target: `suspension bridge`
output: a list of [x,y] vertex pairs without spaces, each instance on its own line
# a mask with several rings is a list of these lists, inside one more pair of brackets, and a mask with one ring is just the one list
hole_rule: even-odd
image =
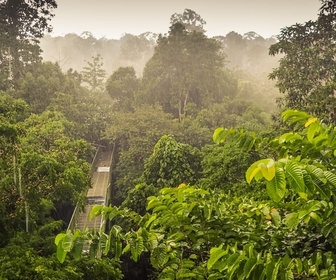
[[101,229],[100,228],[103,224],[102,217],[95,217],[92,219],[90,219],[90,215],[93,205],[103,205],[107,206],[110,195],[111,169],[112,169],[114,148],[110,150],[106,151],[102,150],[99,146],[92,163],[91,175],[92,187],[88,191],[86,195],[86,203],[84,211],[80,211],[78,204],[75,208],[67,229],[73,230],[78,229],[82,231],[87,228],[89,231]]

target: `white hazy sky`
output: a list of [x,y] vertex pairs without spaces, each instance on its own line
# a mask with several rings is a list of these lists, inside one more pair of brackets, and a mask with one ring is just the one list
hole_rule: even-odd
[[125,33],[130,33],[136,35],[149,31],[157,33],[168,33],[170,24],[170,16],[175,13],[183,13],[185,8],[193,10],[201,16],[207,23],[205,27],[207,36],[225,35],[232,30],[242,34],[250,31],[254,31],[266,38],[280,33],[281,28],[294,24],[316,19],[320,4],[320,0],[166,0],[57,0],[58,7],[55,11],[55,16],[51,22],[54,30],[50,35],[57,36],[72,33],[80,34],[84,31],[90,31],[97,38],[103,37],[119,39]]

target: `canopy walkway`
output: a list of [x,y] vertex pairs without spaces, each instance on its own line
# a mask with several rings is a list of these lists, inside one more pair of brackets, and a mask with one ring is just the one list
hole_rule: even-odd
[[87,198],[84,212],[80,212],[77,205],[74,211],[72,217],[68,226],[68,229],[74,230],[75,229],[83,230],[87,227],[90,231],[94,230],[98,230],[102,226],[103,222],[101,217],[95,217],[90,221],[90,216],[91,210],[94,205],[106,205],[108,201],[110,191],[111,173],[111,169],[113,158],[113,154],[114,150],[105,151],[101,151],[99,148],[92,163],[92,169],[91,173],[92,183],[92,187],[88,191],[86,196]]

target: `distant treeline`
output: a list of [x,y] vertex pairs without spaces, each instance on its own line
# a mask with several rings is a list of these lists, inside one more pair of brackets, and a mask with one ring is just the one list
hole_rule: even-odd
[[[43,51],[42,56],[45,61],[58,62],[63,70],[73,69],[80,72],[90,59],[100,53],[104,63],[103,68],[107,73],[111,73],[120,67],[130,66],[134,67],[138,76],[141,76],[144,67],[146,63],[152,56],[156,45],[156,41],[159,35],[149,32],[138,35],[126,34],[118,40],[103,38],[97,39],[89,32],[84,32],[80,35],[72,33],[62,36],[54,37],[47,35],[42,39],[40,45]],[[264,76],[271,72],[272,68],[276,67],[278,63],[278,57],[269,56],[269,47],[276,42],[275,38],[264,38],[254,32],[249,32],[242,35],[233,31],[224,36],[214,37],[222,42],[223,50],[227,57],[227,67],[251,72],[255,75],[260,75]]]

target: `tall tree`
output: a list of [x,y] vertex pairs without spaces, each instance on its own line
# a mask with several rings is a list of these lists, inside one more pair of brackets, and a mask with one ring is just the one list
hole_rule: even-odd
[[41,51],[38,45],[40,39],[46,31],[51,32],[51,27],[47,22],[55,15],[51,12],[57,7],[56,0],[5,0],[0,2],[0,55],[1,75],[1,81],[6,77],[15,81],[22,73],[22,67],[40,60],[40,55]]
[[101,55],[97,55],[93,57],[92,58],[92,62],[87,62],[87,66],[84,67],[82,73],[82,77],[83,75],[82,81],[88,85],[91,92],[100,91],[104,89],[104,85],[103,84],[106,74],[105,70],[102,68],[103,64]]
[[126,111],[130,111],[134,105],[135,95],[139,87],[139,82],[136,75],[135,71],[133,67],[121,67],[111,75],[107,81],[106,86],[107,93],[114,99],[117,100],[114,107],[120,110]]
[[224,57],[220,50],[221,47],[219,42],[213,39],[209,39],[202,32],[187,32],[183,24],[178,22],[171,26],[169,34],[166,38],[162,36],[158,39],[158,44],[154,54],[145,67],[143,78],[144,95],[143,101],[149,103],[158,103],[163,107],[166,112],[172,113],[181,120],[186,116],[188,108],[190,105],[199,109],[206,107],[214,102],[220,102],[227,93],[226,90],[227,79],[223,70],[224,62]]
[[198,14],[194,11],[190,9],[185,9],[183,13],[184,14],[178,14],[176,13],[171,16],[170,20],[170,24],[173,25],[177,23],[182,23],[185,28],[187,32],[192,32],[194,31],[203,33],[205,32],[204,27],[206,23],[206,21]]
[[277,85],[284,95],[279,101],[281,107],[303,110],[320,117],[326,121],[335,123],[336,94],[335,96],[336,85],[336,1],[322,0],[322,4],[316,21],[311,21],[301,24],[297,24],[283,29],[278,37],[279,42],[271,46],[270,50],[270,54],[284,54],[284,56],[280,61],[280,65],[271,73],[270,78],[277,79]]
[[58,92],[62,92],[69,89],[68,84],[66,80],[66,75],[63,74],[60,67],[57,63],[47,62],[42,62],[40,63],[36,63],[31,66],[27,66],[24,73],[22,75],[16,82],[16,91],[12,94],[16,97],[24,99],[29,105],[31,109],[34,113],[39,113],[43,112],[50,103],[50,101],[54,95]]

